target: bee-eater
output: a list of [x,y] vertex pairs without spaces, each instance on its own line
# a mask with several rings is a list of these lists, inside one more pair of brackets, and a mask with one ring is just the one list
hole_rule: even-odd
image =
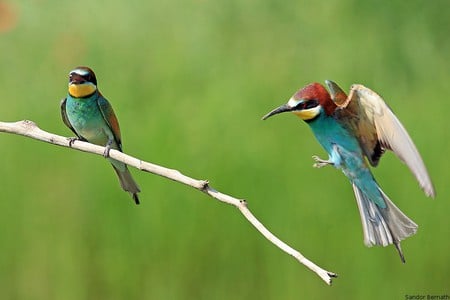
[[61,101],[61,113],[63,121],[76,135],[80,140],[106,147],[104,154],[111,163],[119,179],[120,184],[123,190],[130,192],[136,204],[139,204],[138,194],[140,190],[130,173],[126,164],[113,159],[109,158],[109,153],[110,149],[114,149],[122,151],[122,144],[120,130],[118,121],[112,107],[106,98],[104,98],[98,89],[96,77],[93,71],[87,67],[78,67],[69,72],[68,94],[66,98]]
[[312,83],[296,92],[287,103],[273,110],[263,117],[264,120],[276,114],[284,112],[292,112],[306,122],[310,127],[317,140],[329,155],[328,161],[313,155],[315,162],[314,166],[319,168],[327,165],[331,165],[342,171],[352,184],[361,217],[365,245],[369,247],[376,245],[386,246],[394,243],[402,262],[406,262],[400,245],[400,241],[416,233],[418,226],[399,209],[380,188],[369,168],[369,164],[374,167],[378,164],[381,157],[385,150],[391,150],[407,165],[418,181],[426,195],[434,198],[435,191],[422,159],[410,137],[403,126],[379,95],[362,85],[356,84],[352,86],[348,97],[336,83],[326,80],[330,94],[320,83]]

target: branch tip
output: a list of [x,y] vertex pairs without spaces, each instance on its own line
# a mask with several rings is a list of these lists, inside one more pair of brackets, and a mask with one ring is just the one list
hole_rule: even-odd
[[333,280],[333,278],[337,278],[339,276],[335,273],[334,273],[327,271],[326,273],[327,277],[325,278],[323,278],[326,283],[331,286],[332,286]]

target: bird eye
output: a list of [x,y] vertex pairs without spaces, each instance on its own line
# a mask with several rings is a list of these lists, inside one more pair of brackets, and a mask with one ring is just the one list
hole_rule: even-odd
[[314,100],[310,100],[304,103],[303,109],[308,109],[318,106],[318,104],[319,104],[317,100],[313,99]]

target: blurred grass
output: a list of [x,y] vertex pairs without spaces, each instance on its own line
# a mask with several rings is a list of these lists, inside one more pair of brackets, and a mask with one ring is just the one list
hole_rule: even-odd
[[[450,166],[445,156],[450,149],[450,136],[447,123],[450,68],[449,15],[445,1],[364,1],[215,1],[201,0],[179,1],[31,1],[0,1],[1,121],[31,119],[45,130],[69,136],[71,132],[60,122],[59,101],[66,94],[67,74],[74,66],[89,65],[96,71],[101,91],[111,101],[120,120],[125,151],[140,158],[178,169],[197,178],[209,179],[214,187],[233,196],[246,198],[252,210],[270,230],[322,266],[341,275],[330,289],[318,277],[265,241],[233,208],[219,204],[195,191],[161,178],[132,171],[143,191],[141,207],[135,207],[127,194],[121,191],[111,167],[100,158],[6,134],[0,136],[1,177],[0,228],[0,298],[5,299],[315,299],[401,299],[406,294],[449,294],[448,281],[450,222],[448,216]],[[421,227],[417,235],[402,244],[408,263],[402,266],[393,248],[367,248],[363,245],[359,217],[350,186],[342,174],[330,168],[313,170],[311,154],[324,154],[306,126],[290,115],[263,122],[259,117],[287,100],[302,85],[331,78],[344,87],[361,82],[383,95],[407,128],[424,158],[437,189],[437,200],[427,200],[406,168],[390,153],[374,172],[386,193]]]

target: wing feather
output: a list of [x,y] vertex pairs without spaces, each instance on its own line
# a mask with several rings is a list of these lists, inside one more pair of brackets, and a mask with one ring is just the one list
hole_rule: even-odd
[[330,91],[332,99],[338,107],[334,114],[335,116],[345,127],[356,135],[363,151],[369,162],[373,166],[377,166],[381,157],[385,150],[381,147],[373,120],[368,117],[366,111],[361,105],[358,99],[353,99],[354,94],[351,94],[349,98],[337,84],[327,79],[326,83]]
[[415,145],[404,127],[384,101],[378,94],[362,85],[352,85],[349,97],[353,101],[358,100],[361,106],[364,110],[369,120],[375,127],[377,135],[382,147],[393,151],[408,167],[414,175],[427,196],[435,197],[435,193],[434,188],[423,161]]
[[353,84],[346,101],[340,103],[336,117],[346,122],[355,133],[365,153],[372,165],[376,165],[385,148],[386,149],[393,151],[399,159],[405,163],[416,178],[426,195],[433,197],[435,196],[435,190],[423,161],[414,143],[404,127],[385,102],[377,93],[362,85],[358,84]]
[[107,99],[105,99],[100,93],[97,102],[100,110],[105,120],[113,133],[114,137],[115,140],[118,146],[120,151],[122,151],[121,134],[119,124],[116,116],[111,105],[110,104]]
[[64,123],[79,139],[84,140],[86,140],[78,134],[73,127],[70,122],[67,116],[66,108],[66,104],[67,98],[63,98],[65,99],[62,99],[60,104],[61,112],[61,116]]

